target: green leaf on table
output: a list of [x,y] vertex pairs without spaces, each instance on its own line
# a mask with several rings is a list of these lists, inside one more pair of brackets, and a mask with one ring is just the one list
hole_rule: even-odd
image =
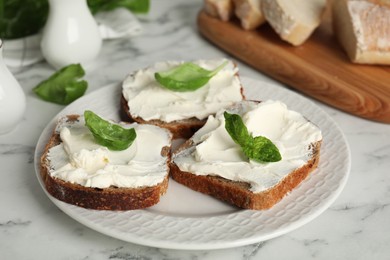
[[150,6],[150,1],[148,0],[87,0],[89,8],[93,14],[94,14],[101,11],[110,11],[116,8],[121,7],[126,9],[134,13],[148,13]]
[[155,73],[155,78],[161,85],[170,90],[179,92],[194,91],[198,89],[203,86],[227,64],[227,61],[220,65],[215,69],[211,71],[204,69],[197,65],[189,62],[176,67],[164,72],[159,72]]
[[250,134],[242,119],[239,115],[235,114],[231,114],[227,112],[224,112],[225,124],[225,128],[235,143],[241,146],[243,152],[248,158],[258,162],[273,162],[280,161],[282,158],[278,149],[268,138],[262,136],[258,136],[254,137]]
[[111,123],[103,119],[91,111],[87,110],[84,113],[85,120],[85,124],[89,129],[93,135],[97,143],[106,147],[111,150],[117,151],[124,150],[131,146],[136,137],[135,129],[131,128],[127,129],[119,125]]
[[38,96],[44,100],[62,105],[66,105],[72,102],[82,96],[85,92],[89,84],[84,80],[80,80],[85,74],[84,70],[80,64],[72,64],[63,68],[56,72],[51,76],[47,79],[38,84],[33,90]]

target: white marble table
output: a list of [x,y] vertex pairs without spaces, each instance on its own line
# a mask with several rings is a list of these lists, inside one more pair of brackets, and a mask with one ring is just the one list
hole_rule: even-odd
[[[34,170],[33,158],[35,146],[42,131],[47,124],[63,107],[40,100],[32,93],[32,89],[37,83],[46,78],[55,71],[46,63],[42,62],[13,72],[25,91],[27,98],[27,110],[23,120],[13,132],[0,136],[0,162],[1,168],[0,197],[0,259],[261,259],[390,259],[390,125],[381,124],[355,117],[314,101],[336,121],[346,136],[350,146],[352,158],[352,164],[350,176],[345,188],[339,197],[323,214],[296,230],[268,241],[236,248],[205,251],[184,251],[154,248],[133,244],[112,238],[92,230],[69,217],[57,208],[44,193],[37,180]],[[88,72],[86,78],[89,83],[88,93],[108,84],[120,82],[128,72],[148,65],[157,61],[172,59],[188,60],[202,58],[213,58],[227,55],[206,41],[198,34],[195,21],[203,1],[167,0],[154,0],[149,15],[142,20],[145,32],[136,38],[105,41],[102,52],[93,71]],[[279,84],[242,63],[238,62],[241,75]]]

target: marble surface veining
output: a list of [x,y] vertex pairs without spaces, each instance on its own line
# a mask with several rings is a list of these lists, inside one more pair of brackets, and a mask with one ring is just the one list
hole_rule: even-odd
[[[21,123],[13,132],[0,136],[0,259],[189,259],[330,259],[390,259],[390,125],[377,123],[352,116],[315,101],[322,108],[336,121],[345,135],[351,148],[352,162],[351,174],[344,190],[335,202],[321,215],[297,230],[267,241],[251,245],[230,249],[203,251],[185,251],[153,248],[129,243],[109,237],[86,227],[69,217],[57,208],[47,197],[42,190],[36,178],[33,162],[34,149],[40,134],[46,124],[64,107],[39,100],[32,92],[32,88],[39,82],[51,75],[54,71],[45,61],[12,72],[25,90],[27,98],[27,110]],[[170,0],[156,0],[151,2],[151,12],[140,19],[145,32],[138,37],[105,41],[100,55],[94,67],[87,71],[86,79],[89,83],[88,93],[110,83],[120,82],[130,71],[147,66],[157,61],[202,59],[229,56],[209,43],[198,34],[195,21],[198,12],[202,5],[202,1]],[[280,84],[255,71],[239,61],[241,75]]]

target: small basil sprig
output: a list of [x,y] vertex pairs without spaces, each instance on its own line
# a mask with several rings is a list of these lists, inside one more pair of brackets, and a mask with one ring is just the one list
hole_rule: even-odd
[[204,69],[197,65],[189,62],[185,63],[170,70],[162,72],[155,73],[155,78],[161,85],[170,90],[180,92],[194,91],[203,86],[227,64],[227,60],[215,69],[211,71]]
[[47,79],[38,84],[33,90],[38,96],[44,100],[62,105],[66,105],[72,102],[82,96],[85,92],[89,84],[84,80],[80,80],[85,74],[84,70],[80,64],[72,64],[63,68],[56,72],[51,76]]
[[150,5],[150,1],[148,0],[87,0],[88,5],[90,10],[94,14],[101,11],[110,11],[116,8],[117,8],[121,7],[129,10],[135,13],[146,13],[149,11]]
[[243,122],[241,117],[236,114],[229,114],[228,112],[224,112],[225,124],[225,128],[235,143],[240,145],[245,155],[249,158],[255,161],[260,162],[274,162],[282,160],[280,153],[278,149],[268,138],[261,136],[254,137],[249,133],[247,128]]
[[93,135],[95,140],[97,143],[106,147],[111,150],[117,151],[124,150],[131,146],[136,137],[135,129],[131,128],[127,129],[122,127],[119,125],[111,123],[101,118],[97,115],[91,111],[87,110],[84,112],[85,124],[89,129]]

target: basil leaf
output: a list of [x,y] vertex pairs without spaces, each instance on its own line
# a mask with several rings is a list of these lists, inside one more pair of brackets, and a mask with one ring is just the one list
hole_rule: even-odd
[[7,39],[11,39],[23,37],[34,34],[38,33],[40,29],[44,26],[48,15],[49,5],[47,0],[0,0],[0,38]]
[[79,81],[79,79],[85,75],[85,72],[80,64],[72,64],[61,69],[55,73],[47,79],[38,84],[33,90],[38,96],[44,100],[62,105],[66,105],[72,102],[83,95],[88,87],[88,83],[84,80]]
[[261,136],[256,136],[258,137],[253,138],[251,142],[250,142],[245,146],[243,148],[244,154],[249,158],[259,162],[274,162],[279,161],[282,159],[280,153],[278,149],[268,138]]
[[225,122],[225,128],[234,141],[235,142],[241,146],[245,146],[247,142],[251,140],[251,136],[249,133],[240,116],[236,114],[229,114],[228,112],[224,112]]
[[136,137],[135,129],[132,128],[128,129],[124,128],[119,125],[111,123],[101,118],[97,115],[91,111],[87,110],[84,112],[85,124],[89,129],[93,135],[97,143],[106,147],[111,150],[117,151],[124,150],[131,146]]
[[121,7],[125,8],[135,13],[148,13],[148,12],[150,8],[150,1],[148,0],[88,0],[88,5],[92,13],[94,14],[101,11],[110,11],[116,8]]
[[280,161],[282,158],[278,149],[268,138],[262,136],[258,136],[254,138],[248,131],[240,116],[236,114],[229,114],[228,112],[224,112],[225,124],[225,128],[233,140],[235,142],[240,145],[244,153],[248,158],[258,162],[273,162]]
[[197,65],[192,63],[185,63],[168,71],[155,73],[155,78],[161,85],[170,90],[179,92],[194,91],[199,88],[203,86],[227,64],[227,60],[215,69],[216,70],[211,71],[204,69]]

